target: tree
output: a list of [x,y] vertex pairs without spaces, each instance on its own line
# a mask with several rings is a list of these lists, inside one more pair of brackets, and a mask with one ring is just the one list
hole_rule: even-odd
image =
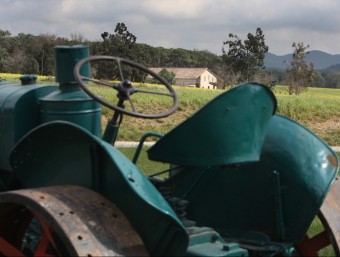
[[6,59],[7,51],[7,46],[9,45],[9,41],[8,39],[11,35],[11,33],[10,32],[6,30],[6,31],[0,29],[0,71],[3,71],[3,64],[5,57]]
[[305,55],[309,53],[305,51],[309,48],[309,45],[305,46],[303,42],[297,43],[293,42],[292,46],[294,49],[293,57],[291,62],[287,69],[287,79],[288,91],[290,95],[294,93],[295,95],[299,95],[303,91],[307,91],[307,86],[311,85],[315,74],[314,67],[313,63],[307,64],[305,60]]
[[228,45],[229,49],[227,52],[223,47],[222,50],[223,54],[222,56],[227,65],[228,65],[235,75],[239,75],[239,82],[252,80],[257,73],[258,73],[260,69],[264,69],[264,61],[265,55],[268,51],[268,47],[265,43],[265,38],[261,28],[257,28],[255,35],[248,33],[246,40],[242,41],[237,35],[230,33],[229,36],[230,40],[223,42],[223,45]]
[[102,39],[103,37],[103,41],[100,45],[98,50],[103,54],[106,55],[117,56],[125,58],[130,58],[129,54],[135,43],[137,38],[133,34],[129,32],[125,24],[123,23],[117,23],[116,27],[113,34],[111,34],[107,32],[103,32],[101,35]]
[[39,69],[39,66],[36,60],[31,56],[26,55],[23,51],[19,50],[18,49],[15,53],[6,57],[3,62],[4,66],[4,72],[12,73],[33,74],[37,74]]
[[[136,61],[138,62],[137,54],[134,50],[135,43],[137,38],[129,31],[124,23],[117,23],[116,27],[113,34],[104,31],[101,35],[104,41],[93,45],[93,50],[94,54],[114,56],[120,57]],[[112,63],[104,62],[99,63],[95,64],[96,74],[102,78],[107,79],[117,79],[119,75],[118,69]],[[131,67],[123,66],[125,77],[131,80],[141,80],[145,79],[145,75],[138,71],[134,70]]]
[[166,68],[163,68],[158,74],[168,81],[169,83],[169,84],[173,85],[175,84],[175,80],[176,74],[173,72],[168,71]]
[[324,73],[325,87],[332,88],[340,88],[340,72],[334,71],[332,71],[325,74]]
[[184,49],[180,48],[175,48],[177,49],[171,49],[171,51],[169,57],[169,63],[166,65],[173,67],[191,67],[192,63],[190,52]]
[[321,72],[319,71],[315,71],[313,79],[311,86],[316,87],[325,87],[325,78],[323,77]]

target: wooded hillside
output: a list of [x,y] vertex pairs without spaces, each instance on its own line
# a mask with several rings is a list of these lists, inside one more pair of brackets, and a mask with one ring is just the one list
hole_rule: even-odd
[[[230,68],[223,59],[221,50],[221,55],[217,55],[205,50],[189,50],[178,48],[171,48],[155,47],[145,44],[138,43],[134,37],[131,42],[131,33],[127,35],[125,39],[110,38],[112,35],[106,32],[102,33],[103,41],[94,42],[88,41],[81,35],[72,34],[70,38],[61,38],[56,35],[46,34],[36,35],[21,33],[15,36],[11,35],[11,32],[0,29],[0,73],[16,73],[25,74],[54,75],[54,47],[57,45],[74,45],[81,44],[90,46],[91,55],[113,55],[133,60],[143,64],[149,67],[207,67],[224,80],[224,85],[218,85],[222,88],[235,83],[235,79],[230,73]],[[334,71],[316,71],[312,86],[338,88],[340,88],[340,72]],[[268,70],[264,69],[255,78],[256,81],[268,84],[283,84],[285,79],[286,71],[281,69]],[[123,38],[125,33],[130,33],[126,31],[122,31]]]

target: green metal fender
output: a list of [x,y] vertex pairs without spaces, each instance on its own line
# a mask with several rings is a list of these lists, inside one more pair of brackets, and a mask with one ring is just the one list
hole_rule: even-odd
[[148,156],[152,160],[180,165],[220,165],[258,161],[261,151],[266,129],[271,117],[275,112],[277,104],[276,99],[270,89],[263,85],[255,83],[248,83],[237,86],[218,96],[204,106],[198,111],[159,140],[148,152]]
[[15,147],[10,157],[13,169],[24,188],[41,187],[56,185],[76,185],[95,190],[116,204],[128,218],[141,237],[146,247],[151,255],[184,255],[188,245],[188,236],[177,216],[165,200],[149,181],[136,166],[115,148],[77,125],[68,122],[56,121],[41,125],[26,135]]

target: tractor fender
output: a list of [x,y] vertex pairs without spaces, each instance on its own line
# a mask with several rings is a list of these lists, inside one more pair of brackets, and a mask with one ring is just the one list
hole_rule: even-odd
[[32,188],[59,185],[76,185],[96,191],[117,205],[128,218],[141,237],[147,249],[151,255],[183,255],[188,245],[188,235],[175,213],[163,197],[156,189],[147,178],[134,164],[115,148],[81,127],[72,123],[63,121],[53,121],[42,125],[32,130],[17,143],[11,153],[10,160],[13,170],[24,188]]

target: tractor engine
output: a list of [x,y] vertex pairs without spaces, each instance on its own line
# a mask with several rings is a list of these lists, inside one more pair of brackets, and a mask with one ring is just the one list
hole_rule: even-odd
[[[89,55],[89,50],[87,46],[55,46],[56,70],[56,81],[60,86],[41,84],[36,84],[36,76],[32,75],[25,75],[21,77],[21,84],[0,82],[0,140],[1,144],[0,153],[0,173],[4,181],[10,181],[12,169],[9,162],[9,154],[16,143],[28,132],[44,123],[56,120],[68,121],[76,124],[84,128],[96,136],[101,136],[101,109],[99,104],[81,90],[74,78],[73,73],[73,68],[77,61]],[[85,65],[81,71],[82,75],[90,76],[90,67]],[[0,185],[0,189],[7,185]]]

